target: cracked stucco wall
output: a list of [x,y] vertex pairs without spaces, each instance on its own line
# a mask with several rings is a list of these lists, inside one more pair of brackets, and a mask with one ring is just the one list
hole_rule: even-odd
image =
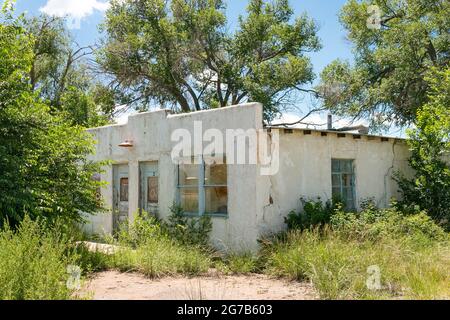
[[258,226],[260,236],[285,229],[284,219],[291,210],[300,211],[300,197],[313,198],[320,196],[324,201],[331,198],[331,159],[353,159],[355,164],[356,203],[358,208],[363,199],[374,198],[378,206],[385,207],[389,204],[391,197],[399,197],[397,184],[392,178],[392,173],[399,170],[410,176],[411,172],[407,162],[409,152],[406,141],[390,138],[385,142],[379,137],[359,135],[360,139],[355,139],[353,134],[348,133],[343,137],[338,137],[337,133],[329,132],[324,135],[318,131],[310,131],[294,130],[290,133],[285,133],[283,129],[270,129],[279,131],[280,141],[280,168],[277,174],[259,179],[260,205],[261,210],[258,216]]

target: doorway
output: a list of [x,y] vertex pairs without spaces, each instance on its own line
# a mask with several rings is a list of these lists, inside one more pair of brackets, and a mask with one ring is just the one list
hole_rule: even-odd
[[128,164],[123,164],[119,165],[114,165],[113,168],[113,232],[116,233],[124,222],[128,220],[129,196],[129,171]]
[[159,206],[158,208],[159,183],[158,164],[157,160],[152,162],[142,162],[139,164],[140,176],[140,207],[139,205],[141,211],[144,211],[157,217],[158,213]]

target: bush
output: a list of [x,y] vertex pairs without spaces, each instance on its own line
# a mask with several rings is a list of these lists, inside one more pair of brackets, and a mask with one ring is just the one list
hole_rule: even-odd
[[398,183],[403,196],[400,204],[405,207],[418,206],[425,211],[438,223],[450,231],[450,110],[450,68],[444,68],[443,70],[433,69],[427,75],[426,79],[430,88],[428,94],[429,102],[421,107],[417,113],[417,120],[415,124],[415,128],[408,131],[408,144],[411,150],[411,156],[409,160],[409,165],[414,171],[414,176],[410,178],[397,171],[394,177]]
[[216,263],[216,268],[222,272],[226,274],[246,274],[253,273],[257,272],[261,270],[260,262],[257,256],[250,252],[247,252],[238,254],[236,253],[231,253]]
[[300,198],[303,207],[303,211],[299,212],[291,211],[285,219],[288,229],[308,229],[312,227],[322,226],[329,223],[331,215],[332,215],[336,204],[334,204],[330,201],[323,203],[320,197],[316,199],[308,200],[304,198]]
[[173,238],[169,227],[162,222],[146,214],[143,214],[135,219],[133,223],[122,228],[118,235],[117,243],[121,248],[111,258],[111,267],[115,267],[123,271],[138,271],[150,277],[160,277],[166,275],[173,275],[179,273],[189,275],[194,275],[206,272],[211,264],[209,256],[204,247],[192,244],[186,245],[193,240],[187,241],[188,235],[183,238]]
[[0,300],[11,299],[17,300],[32,299],[69,299],[73,291],[67,287],[66,283],[68,279],[67,267],[76,263],[76,254],[70,249],[70,245],[66,236],[59,232],[57,227],[49,230],[41,221],[32,221],[27,215],[14,232],[6,222],[0,232]]
[[[269,274],[288,277],[295,280],[311,280],[322,299],[358,299],[391,298],[395,297],[428,299],[433,298],[450,298],[450,290],[448,286],[450,253],[448,235],[424,213],[406,216],[393,209],[379,210],[371,207],[358,214],[338,211],[332,216],[330,225],[321,228],[291,231],[265,248],[267,257],[266,270]],[[369,289],[366,284],[369,276],[368,267],[379,268],[381,287],[376,290]]]
[[331,218],[331,226],[336,233],[343,237],[362,241],[366,240],[370,240],[374,241],[386,238],[398,239],[403,238],[408,238],[417,243],[421,241],[429,242],[430,241],[443,241],[449,237],[442,228],[434,223],[432,219],[424,212],[420,212],[412,215],[405,215],[394,208],[386,209],[377,209],[370,207],[359,213],[346,213],[338,209]]
[[199,217],[186,217],[182,208],[174,204],[170,209],[171,213],[167,223],[163,226],[167,229],[168,234],[182,244],[187,245],[195,245],[208,246],[209,236],[212,229],[212,225],[211,218],[206,215]]

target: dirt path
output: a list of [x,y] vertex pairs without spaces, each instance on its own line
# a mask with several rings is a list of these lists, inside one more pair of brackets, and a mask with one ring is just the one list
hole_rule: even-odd
[[97,300],[107,299],[112,300],[120,299],[131,300],[166,300],[170,299],[177,300],[223,300],[227,299],[246,300],[260,299],[265,300],[275,299],[296,300],[312,299],[317,298],[311,285],[307,283],[288,282],[284,280],[272,279],[264,275],[235,276],[211,275],[191,278],[181,277],[170,277],[154,280],[135,273],[120,273],[113,270],[96,274],[86,285],[82,291],[82,295],[87,295]]

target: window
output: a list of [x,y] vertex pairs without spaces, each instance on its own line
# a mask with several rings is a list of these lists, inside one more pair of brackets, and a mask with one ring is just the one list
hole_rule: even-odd
[[178,169],[178,179],[179,201],[180,206],[188,213],[195,213],[200,215],[207,214],[213,214],[226,215],[228,212],[228,199],[227,176],[227,166],[225,162],[213,157],[206,159],[201,159],[200,164],[192,164],[193,162],[186,164],[180,163]]
[[147,202],[150,203],[158,203],[158,177],[156,176],[151,176],[153,177],[148,177],[147,182]]
[[127,200],[128,202],[128,178],[121,178],[120,181],[120,201],[126,202]]
[[351,210],[355,209],[355,184],[353,160],[332,159],[332,197],[338,199],[343,202],[346,207],[346,209]]

